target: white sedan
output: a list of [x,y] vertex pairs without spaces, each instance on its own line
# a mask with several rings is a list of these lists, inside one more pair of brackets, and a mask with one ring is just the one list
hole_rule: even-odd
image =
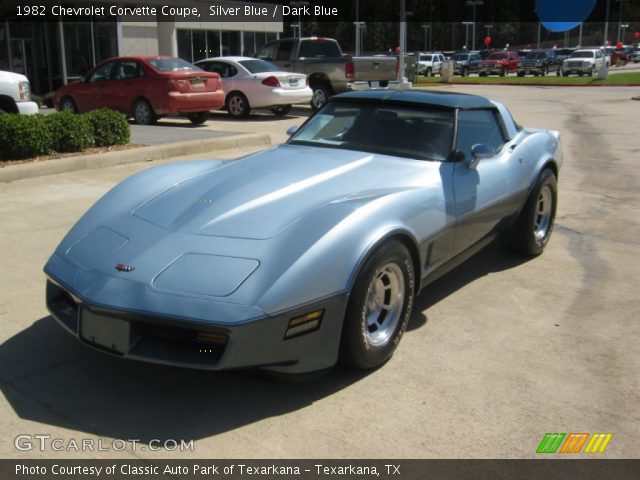
[[270,108],[275,115],[282,116],[287,114],[291,110],[292,104],[309,103],[312,96],[312,91],[306,82],[306,75],[282,71],[278,66],[264,60],[247,57],[218,57],[197,61],[196,65],[206,71],[219,73],[222,81],[222,87],[225,93],[225,107],[231,116],[238,117],[246,117],[252,108]]

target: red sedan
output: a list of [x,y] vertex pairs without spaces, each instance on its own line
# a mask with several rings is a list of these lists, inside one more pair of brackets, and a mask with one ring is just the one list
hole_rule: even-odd
[[179,58],[158,56],[114,57],[97,65],[86,75],[85,79],[61,87],[55,92],[54,104],[58,110],[67,110],[75,112],[83,112],[104,107],[114,109],[134,118],[136,123],[144,125],[153,124],[159,117],[171,114],[186,114],[193,123],[198,124],[205,122],[211,110],[217,110],[224,106],[224,96],[219,75],[212,72],[207,72]]

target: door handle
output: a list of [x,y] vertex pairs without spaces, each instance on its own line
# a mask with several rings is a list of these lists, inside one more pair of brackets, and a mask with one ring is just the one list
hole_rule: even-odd
[[512,152],[517,148],[518,144],[512,144],[508,149],[509,152]]

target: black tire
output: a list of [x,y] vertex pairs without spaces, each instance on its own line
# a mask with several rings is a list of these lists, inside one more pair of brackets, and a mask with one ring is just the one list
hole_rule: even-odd
[[398,241],[393,240],[381,246],[365,262],[352,289],[345,317],[341,342],[340,358],[342,363],[361,369],[370,369],[379,367],[391,358],[405,331],[410,317],[414,296],[414,270],[410,254],[406,247]]
[[72,98],[67,96],[62,98],[58,107],[59,111],[69,111],[73,113],[77,113],[78,111],[77,107],[73,99]]
[[226,99],[226,109],[230,115],[236,118],[243,118],[248,116],[250,112],[251,108],[247,99],[242,93],[238,92],[231,92]]
[[205,111],[203,112],[199,112],[188,114],[188,117],[191,122],[196,125],[199,125],[204,123],[208,120],[209,116],[209,111]]
[[553,229],[557,206],[557,181],[553,172],[548,168],[541,172],[531,193],[518,219],[511,230],[507,246],[513,251],[526,255],[535,256],[542,253],[551,235]]
[[291,110],[292,109],[292,105],[280,105],[271,108],[272,113],[277,116],[284,116],[288,114]]
[[486,77],[487,75],[487,73],[485,72],[479,72],[479,77]]
[[546,66],[544,66],[541,72],[541,76],[546,77],[548,73],[548,67]]
[[133,114],[136,124],[141,125],[152,125],[156,123],[157,117],[154,111],[149,102],[143,99],[140,99],[135,102],[133,109]]
[[389,83],[386,79],[385,81],[381,81],[379,82],[379,86],[382,88],[387,88]]
[[326,105],[331,94],[330,89],[326,85],[322,84],[316,84],[311,87],[313,94],[310,104],[313,110],[316,111],[320,109]]
[[519,71],[521,72],[517,72],[517,76],[519,77],[523,77],[525,76],[525,72]]

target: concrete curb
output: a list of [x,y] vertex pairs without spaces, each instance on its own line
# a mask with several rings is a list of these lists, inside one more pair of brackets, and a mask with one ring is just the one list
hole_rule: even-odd
[[177,156],[207,153],[207,158],[215,158],[215,151],[252,146],[271,145],[271,140],[268,134],[239,134],[231,136],[181,142],[116,151],[55,159],[38,162],[8,165],[0,169],[0,184],[24,179],[88,169],[103,168],[118,165],[166,159]]

